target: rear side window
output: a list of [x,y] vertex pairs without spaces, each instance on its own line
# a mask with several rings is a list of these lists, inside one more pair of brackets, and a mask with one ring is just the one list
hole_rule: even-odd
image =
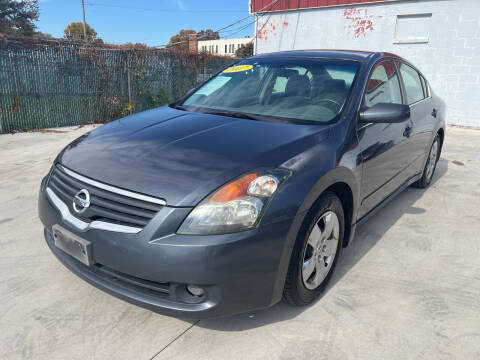
[[427,96],[424,95],[424,86],[422,82],[420,74],[413,68],[401,62],[400,67],[400,73],[404,82],[407,100],[407,103],[410,105],[423,99]]
[[402,100],[400,84],[397,72],[393,62],[391,61],[384,61],[376,66],[368,82],[364,102],[366,107],[371,107],[379,103],[387,103],[402,104]]
[[430,96],[430,92],[427,81],[426,80],[424,77],[420,75],[420,78],[422,82],[424,93],[424,97],[426,98]]

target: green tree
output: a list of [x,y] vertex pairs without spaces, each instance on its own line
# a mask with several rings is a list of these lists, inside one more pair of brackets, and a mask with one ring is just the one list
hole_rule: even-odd
[[244,58],[249,57],[253,55],[253,42],[250,42],[245,45],[242,46],[235,51],[235,56],[239,58]]
[[187,29],[189,30],[181,29],[178,34],[171,37],[167,47],[174,47],[181,50],[188,50],[188,45],[189,35],[196,34],[196,39],[201,40],[208,40],[219,39],[219,34],[210,29],[204,30],[197,32],[195,30]]
[[19,34],[27,36],[32,36],[36,27],[34,21],[38,20],[39,12],[38,0],[0,0],[0,33],[9,34]]
[[[69,39],[84,39],[84,33],[83,22],[72,22],[65,28],[64,33],[65,37]],[[91,27],[87,24],[86,23],[86,27],[87,39],[91,39],[93,40],[97,38],[97,32]]]

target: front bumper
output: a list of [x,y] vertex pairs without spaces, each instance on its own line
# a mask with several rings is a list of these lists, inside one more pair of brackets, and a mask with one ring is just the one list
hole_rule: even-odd
[[[280,300],[289,257],[284,254],[289,251],[287,236],[293,219],[269,224],[253,230],[232,234],[209,236],[176,235],[175,230],[191,209],[164,207],[140,233],[132,234],[93,229],[79,231],[63,220],[58,211],[52,204],[42,186],[39,196],[39,214],[45,228],[45,239],[51,250],[64,265],[79,276],[93,285],[115,296],[135,304],[163,314],[195,318],[206,318],[233,314],[270,306]],[[52,227],[55,223],[91,242],[93,266],[86,266],[55,246],[52,237]],[[186,290],[187,283],[201,286],[205,291],[205,295],[199,298],[190,295]]]

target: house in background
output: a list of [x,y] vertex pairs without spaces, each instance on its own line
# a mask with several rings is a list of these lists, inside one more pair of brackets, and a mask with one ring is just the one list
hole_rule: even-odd
[[446,101],[448,109],[447,121],[452,124],[480,127],[480,112],[472,110],[472,104],[480,104],[480,0],[304,0],[282,0],[272,3],[272,0],[250,0],[250,12],[256,15],[256,38],[254,50],[257,54],[280,51],[306,49],[345,49],[393,52],[403,57],[418,67],[426,76],[436,93]]
[[253,41],[253,39],[249,37],[241,38],[224,39],[210,40],[196,40],[195,34],[191,34],[189,41],[189,50],[192,52],[206,52],[217,55],[222,56],[230,56],[234,57],[237,49]]

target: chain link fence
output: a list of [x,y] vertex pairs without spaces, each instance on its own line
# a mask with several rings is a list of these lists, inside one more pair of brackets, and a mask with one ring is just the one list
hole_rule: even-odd
[[19,130],[37,129],[105,122],[130,114],[166,104],[181,96],[189,89],[194,87],[234,61],[230,58],[212,56],[207,54],[196,54],[150,49],[127,49],[118,47],[102,48],[81,43],[52,41],[28,42],[24,40],[8,41],[0,42],[0,133],[7,133]]

